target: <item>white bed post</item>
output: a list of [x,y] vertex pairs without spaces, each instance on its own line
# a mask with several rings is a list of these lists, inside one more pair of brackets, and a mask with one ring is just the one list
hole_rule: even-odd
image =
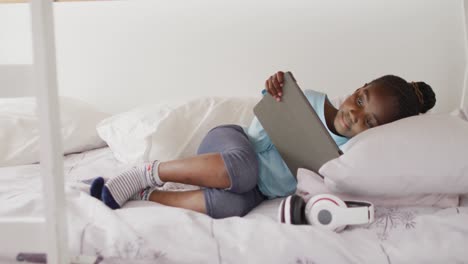
[[66,216],[66,201],[64,187],[63,164],[63,149],[61,140],[60,121],[58,97],[56,66],[55,42],[53,9],[52,0],[30,0],[33,37],[34,65],[35,82],[34,83],[37,88],[38,112],[40,120],[41,154],[41,171],[43,186],[47,237],[45,238],[47,243],[47,263],[54,263],[59,264],[70,263],[68,253],[67,221]]
[[463,85],[462,89],[462,93],[460,107],[463,109],[468,109],[468,31],[468,22],[467,18],[468,12],[468,0],[467,0],[462,1],[463,8],[462,6],[463,16],[464,30],[465,56],[465,72]]

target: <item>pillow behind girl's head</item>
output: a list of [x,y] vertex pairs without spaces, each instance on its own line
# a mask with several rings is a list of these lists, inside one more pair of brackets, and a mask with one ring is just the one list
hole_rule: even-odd
[[468,188],[468,161],[466,153],[468,146],[468,122],[456,116],[444,114],[431,114],[405,118],[364,132],[349,140],[343,147],[343,155],[326,163],[320,168],[319,173],[325,177],[325,183],[332,191],[348,193],[358,195],[387,195],[391,196],[415,194],[443,193],[450,194],[465,193]]

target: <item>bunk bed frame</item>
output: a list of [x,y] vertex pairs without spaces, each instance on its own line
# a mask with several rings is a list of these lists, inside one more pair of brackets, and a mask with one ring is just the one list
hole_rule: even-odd
[[[7,218],[0,219],[1,240],[4,250],[17,252],[20,259],[26,253],[47,252],[42,254],[36,254],[36,258],[42,258],[44,262],[61,264],[66,263],[98,263],[97,257],[79,256],[69,256],[68,249],[66,203],[64,185],[62,151],[62,145],[59,127],[60,111],[58,104],[58,96],[56,58],[53,13],[53,0],[30,0],[33,35],[34,67],[35,84],[39,107],[41,146],[41,170],[43,185],[43,195],[45,203],[45,218]],[[464,85],[460,104],[461,108],[468,108],[468,68],[465,64]],[[466,52],[468,48],[467,29],[467,0],[463,0],[463,7],[465,51],[465,61],[468,61],[468,56]],[[8,248],[9,244],[16,245],[18,243],[8,243],[12,239],[22,242],[23,248]]]

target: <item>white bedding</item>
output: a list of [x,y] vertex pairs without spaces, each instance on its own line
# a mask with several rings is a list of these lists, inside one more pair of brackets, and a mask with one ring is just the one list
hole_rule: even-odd
[[[68,212],[70,248],[73,254],[99,255],[104,257],[104,263],[305,263],[468,263],[468,224],[468,195],[461,196],[461,207],[444,209],[430,207],[376,208],[376,219],[373,224],[349,228],[338,234],[308,226],[293,226],[276,223],[276,214],[280,199],[266,201],[243,218],[236,217],[219,220],[214,220],[205,215],[181,209],[168,207],[150,202],[136,201],[130,202],[121,210],[111,210],[85,192],[75,190],[69,197]],[[39,165],[34,165],[0,168],[0,217],[10,216],[41,216],[42,211]],[[110,177],[127,168],[115,160],[109,148],[65,156],[65,174],[67,186],[77,187],[79,182],[99,175]],[[14,258],[14,255],[0,256],[0,260]]]

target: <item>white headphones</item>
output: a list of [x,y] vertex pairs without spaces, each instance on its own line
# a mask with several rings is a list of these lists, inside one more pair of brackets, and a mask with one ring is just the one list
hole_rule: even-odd
[[364,201],[344,201],[334,195],[326,194],[313,196],[307,203],[299,196],[295,195],[289,196],[281,202],[278,212],[278,218],[279,222],[284,223],[298,225],[308,224],[322,228],[338,232],[343,230],[348,225],[352,225],[372,223],[374,220],[374,207],[372,203]]

